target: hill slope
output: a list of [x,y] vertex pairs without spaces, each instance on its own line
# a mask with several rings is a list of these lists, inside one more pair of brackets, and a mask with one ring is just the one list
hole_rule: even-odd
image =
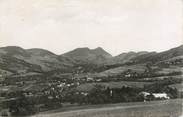
[[157,53],[154,52],[145,54],[134,58],[131,60],[134,61],[136,63],[152,62],[154,63],[170,59],[178,56],[182,56],[183,54],[183,45],[180,46],[169,50],[163,52]]
[[40,71],[38,72],[45,71],[49,71],[57,69],[64,69],[68,67],[72,66],[72,62],[70,62],[70,59],[68,59],[65,57],[58,56],[53,53],[46,50],[40,49],[29,49],[27,50],[19,47],[13,46],[10,46],[6,47],[0,48],[0,62],[1,66],[0,68],[9,71],[17,72],[18,71],[24,70],[25,72],[28,71]]
[[[149,62],[154,64],[162,62],[170,63],[170,62],[175,65],[182,65],[183,47],[183,45],[163,52],[158,53],[154,52],[142,52],[134,53],[136,52],[123,53],[119,55],[114,57],[101,48],[99,47],[95,49],[83,48],[78,48],[62,55],[57,55],[47,50],[34,48],[35,49],[27,49],[27,50],[19,47],[13,46],[4,47],[0,48],[0,70],[2,71],[13,72],[28,72],[32,71],[37,72],[42,72],[58,70],[68,69],[72,68],[77,65],[79,65],[86,64],[87,68],[90,68],[90,66],[95,67],[97,66],[99,69],[101,65],[102,66],[104,70],[109,69],[113,69],[119,67],[124,66],[124,64],[129,63],[132,65],[143,64],[149,63]],[[115,65],[112,67],[108,66],[110,67],[105,68],[105,64],[106,65]]]
[[137,57],[148,53],[148,52],[143,51],[141,52],[133,52],[123,53],[110,59],[105,63],[110,65],[111,64],[123,64],[129,62],[131,62],[131,60]]

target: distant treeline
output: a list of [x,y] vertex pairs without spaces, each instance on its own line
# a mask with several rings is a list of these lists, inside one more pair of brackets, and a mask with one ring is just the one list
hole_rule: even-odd
[[[131,102],[144,101],[145,97],[141,94],[142,90],[150,93],[165,93],[171,98],[178,98],[179,94],[177,90],[173,88],[171,88],[167,86],[167,82],[158,82],[156,83],[151,85],[147,87],[141,88],[137,88],[127,87],[123,86],[122,88],[107,88],[100,85],[95,85],[93,89],[91,91],[87,92],[83,92],[75,90],[73,90],[63,93],[65,92],[61,93],[60,92],[55,90],[48,95],[34,96],[26,96],[26,92],[22,91],[17,91],[12,93],[6,96],[12,99],[3,103],[3,108],[8,108],[10,112],[14,115],[28,115],[33,114],[41,110],[49,109],[60,108],[62,107],[62,103],[67,103],[83,105],[84,103],[85,105],[92,104],[105,104],[112,103]],[[148,96],[150,97],[146,97],[146,100],[152,101],[153,100],[158,100],[152,95]]]

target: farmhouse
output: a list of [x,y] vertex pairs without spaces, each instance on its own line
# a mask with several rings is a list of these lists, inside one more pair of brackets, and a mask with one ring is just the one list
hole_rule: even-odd
[[170,97],[165,93],[153,93],[153,95],[155,98],[166,99],[170,99]]
[[152,93],[152,94],[148,92],[142,92],[139,94],[143,95],[145,99],[149,99],[147,98],[151,95],[156,99],[170,99],[170,97],[165,93]]
[[94,81],[94,79],[90,77],[87,77],[87,81]]
[[140,94],[144,96],[145,97],[151,94],[147,92],[141,92]]

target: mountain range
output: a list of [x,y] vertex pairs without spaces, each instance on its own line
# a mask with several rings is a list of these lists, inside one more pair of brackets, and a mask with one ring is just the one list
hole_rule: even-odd
[[31,49],[24,49],[20,47],[14,46],[1,47],[0,50],[0,74],[1,72],[12,73],[16,73],[37,72],[46,72],[56,70],[61,70],[73,68],[75,65],[82,64],[104,65],[112,65],[130,63],[134,64],[145,63],[150,62],[155,63],[167,60],[171,60],[175,58],[180,57],[182,60],[183,52],[183,45],[163,52],[158,53],[156,52],[148,52],[144,51],[140,52],[133,52],[123,53],[117,56],[113,56],[100,47],[96,48],[97,49],[82,48],[78,48],[66,53],[59,55],[57,55],[47,50],[35,48]]

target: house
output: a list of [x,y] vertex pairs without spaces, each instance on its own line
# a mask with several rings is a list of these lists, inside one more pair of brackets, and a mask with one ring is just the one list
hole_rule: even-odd
[[87,81],[94,81],[94,79],[90,77],[87,77]]
[[141,92],[140,94],[144,96],[145,97],[151,94],[147,92]]
[[67,84],[67,87],[70,87],[71,85],[72,84]]
[[82,95],[87,96],[88,94],[89,93],[83,92],[81,92]]
[[170,99],[170,97],[165,93],[153,93],[153,95],[155,98],[166,99]]
[[125,77],[131,77],[131,74],[126,74]]
[[170,99],[170,97],[165,93],[153,93],[145,92],[141,92],[140,95],[143,95],[144,99],[144,103],[146,100],[153,100],[151,99],[149,98],[160,99]]
[[98,82],[102,81],[102,79],[96,79],[96,82]]

